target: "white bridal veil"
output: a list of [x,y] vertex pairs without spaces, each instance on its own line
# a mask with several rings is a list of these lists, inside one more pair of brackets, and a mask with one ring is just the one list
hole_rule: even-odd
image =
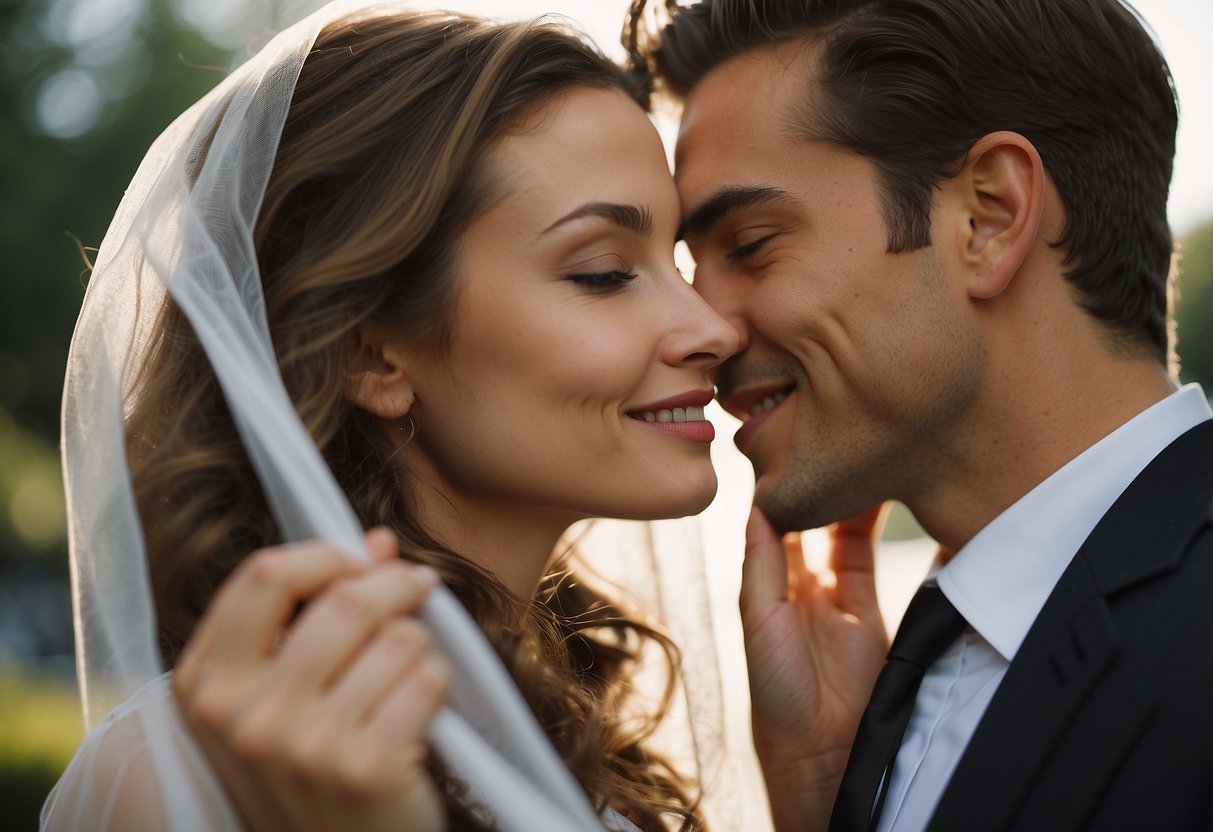
[[[253,229],[297,76],[320,28],[355,9],[349,2],[329,5],[279,35],[170,126],[151,147],[131,183],[100,248],[71,346],[63,408],[63,458],[68,510],[79,678],[89,736],[44,808],[43,828],[78,830],[121,828],[132,781],[143,795],[152,793],[161,822],[140,827],[176,830],[240,828],[238,819],[180,721],[163,674],[143,540],[124,454],[123,415],[157,312],[169,294],[187,315],[213,366],[279,526],[287,540],[317,537],[364,558],[360,525],[295,412],[280,378],[270,340],[252,240]],[[600,818],[555,753],[497,658],[452,594],[440,587],[427,602],[422,617],[457,671],[451,700],[432,725],[430,742],[454,776],[468,783],[473,799],[490,808],[501,828],[518,832],[587,830],[631,826],[617,816]],[[700,728],[720,725],[718,681],[706,615],[699,628],[673,633],[710,674],[685,687],[690,721]],[[719,762],[720,744],[698,742],[699,764]]]

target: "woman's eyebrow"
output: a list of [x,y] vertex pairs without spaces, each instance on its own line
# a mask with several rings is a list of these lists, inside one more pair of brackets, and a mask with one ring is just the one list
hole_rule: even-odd
[[653,233],[653,221],[651,213],[648,208],[625,204],[601,202],[590,202],[577,208],[562,217],[540,232],[540,237],[569,222],[586,217],[599,217],[624,229],[648,236]]

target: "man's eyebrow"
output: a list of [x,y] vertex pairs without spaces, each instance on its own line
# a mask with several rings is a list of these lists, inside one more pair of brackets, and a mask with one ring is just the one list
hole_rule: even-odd
[[599,217],[624,229],[648,236],[653,233],[653,218],[648,208],[625,204],[598,202],[591,202],[577,208],[562,217],[540,232],[540,237],[569,222],[586,217]]
[[708,233],[722,220],[730,214],[755,205],[771,202],[793,200],[791,194],[779,188],[760,186],[733,186],[720,189],[688,215],[681,225],[677,239],[685,239],[689,237],[701,237]]

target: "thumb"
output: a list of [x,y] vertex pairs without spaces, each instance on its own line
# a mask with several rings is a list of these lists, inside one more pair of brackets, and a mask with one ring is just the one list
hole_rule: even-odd
[[740,601],[741,614],[744,619],[748,613],[766,606],[785,601],[788,595],[787,556],[781,539],[758,507],[753,506],[746,527],[745,557],[743,562]]

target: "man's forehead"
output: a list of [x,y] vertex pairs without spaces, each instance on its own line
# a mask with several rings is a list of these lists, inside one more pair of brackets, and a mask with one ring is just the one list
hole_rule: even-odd
[[679,143],[699,129],[716,129],[715,122],[722,120],[730,122],[742,118],[762,118],[764,129],[782,129],[804,100],[816,66],[815,40],[801,39],[755,48],[725,61],[708,72],[690,91],[684,101],[678,137]]
[[741,165],[760,148],[790,139],[803,131],[795,129],[805,114],[803,105],[815,66],[815,50],[803,39],[754,49],[725,61],[704,76],[686,97],[674,153],[675,179],[682,185],[689,175],[698,180],[706,174],[711,178],[720,173],[720,168]]
[[769,94],[776,93],[784,94],[788,91],[802,88],[816,68],[817,39],[799,38],[793,40],[757,47],[725,60],[705,74],[692,88],[686,96],[685,103],[688,108],[697,102],[701,104],[724,98],[752,98],[761,93]]

